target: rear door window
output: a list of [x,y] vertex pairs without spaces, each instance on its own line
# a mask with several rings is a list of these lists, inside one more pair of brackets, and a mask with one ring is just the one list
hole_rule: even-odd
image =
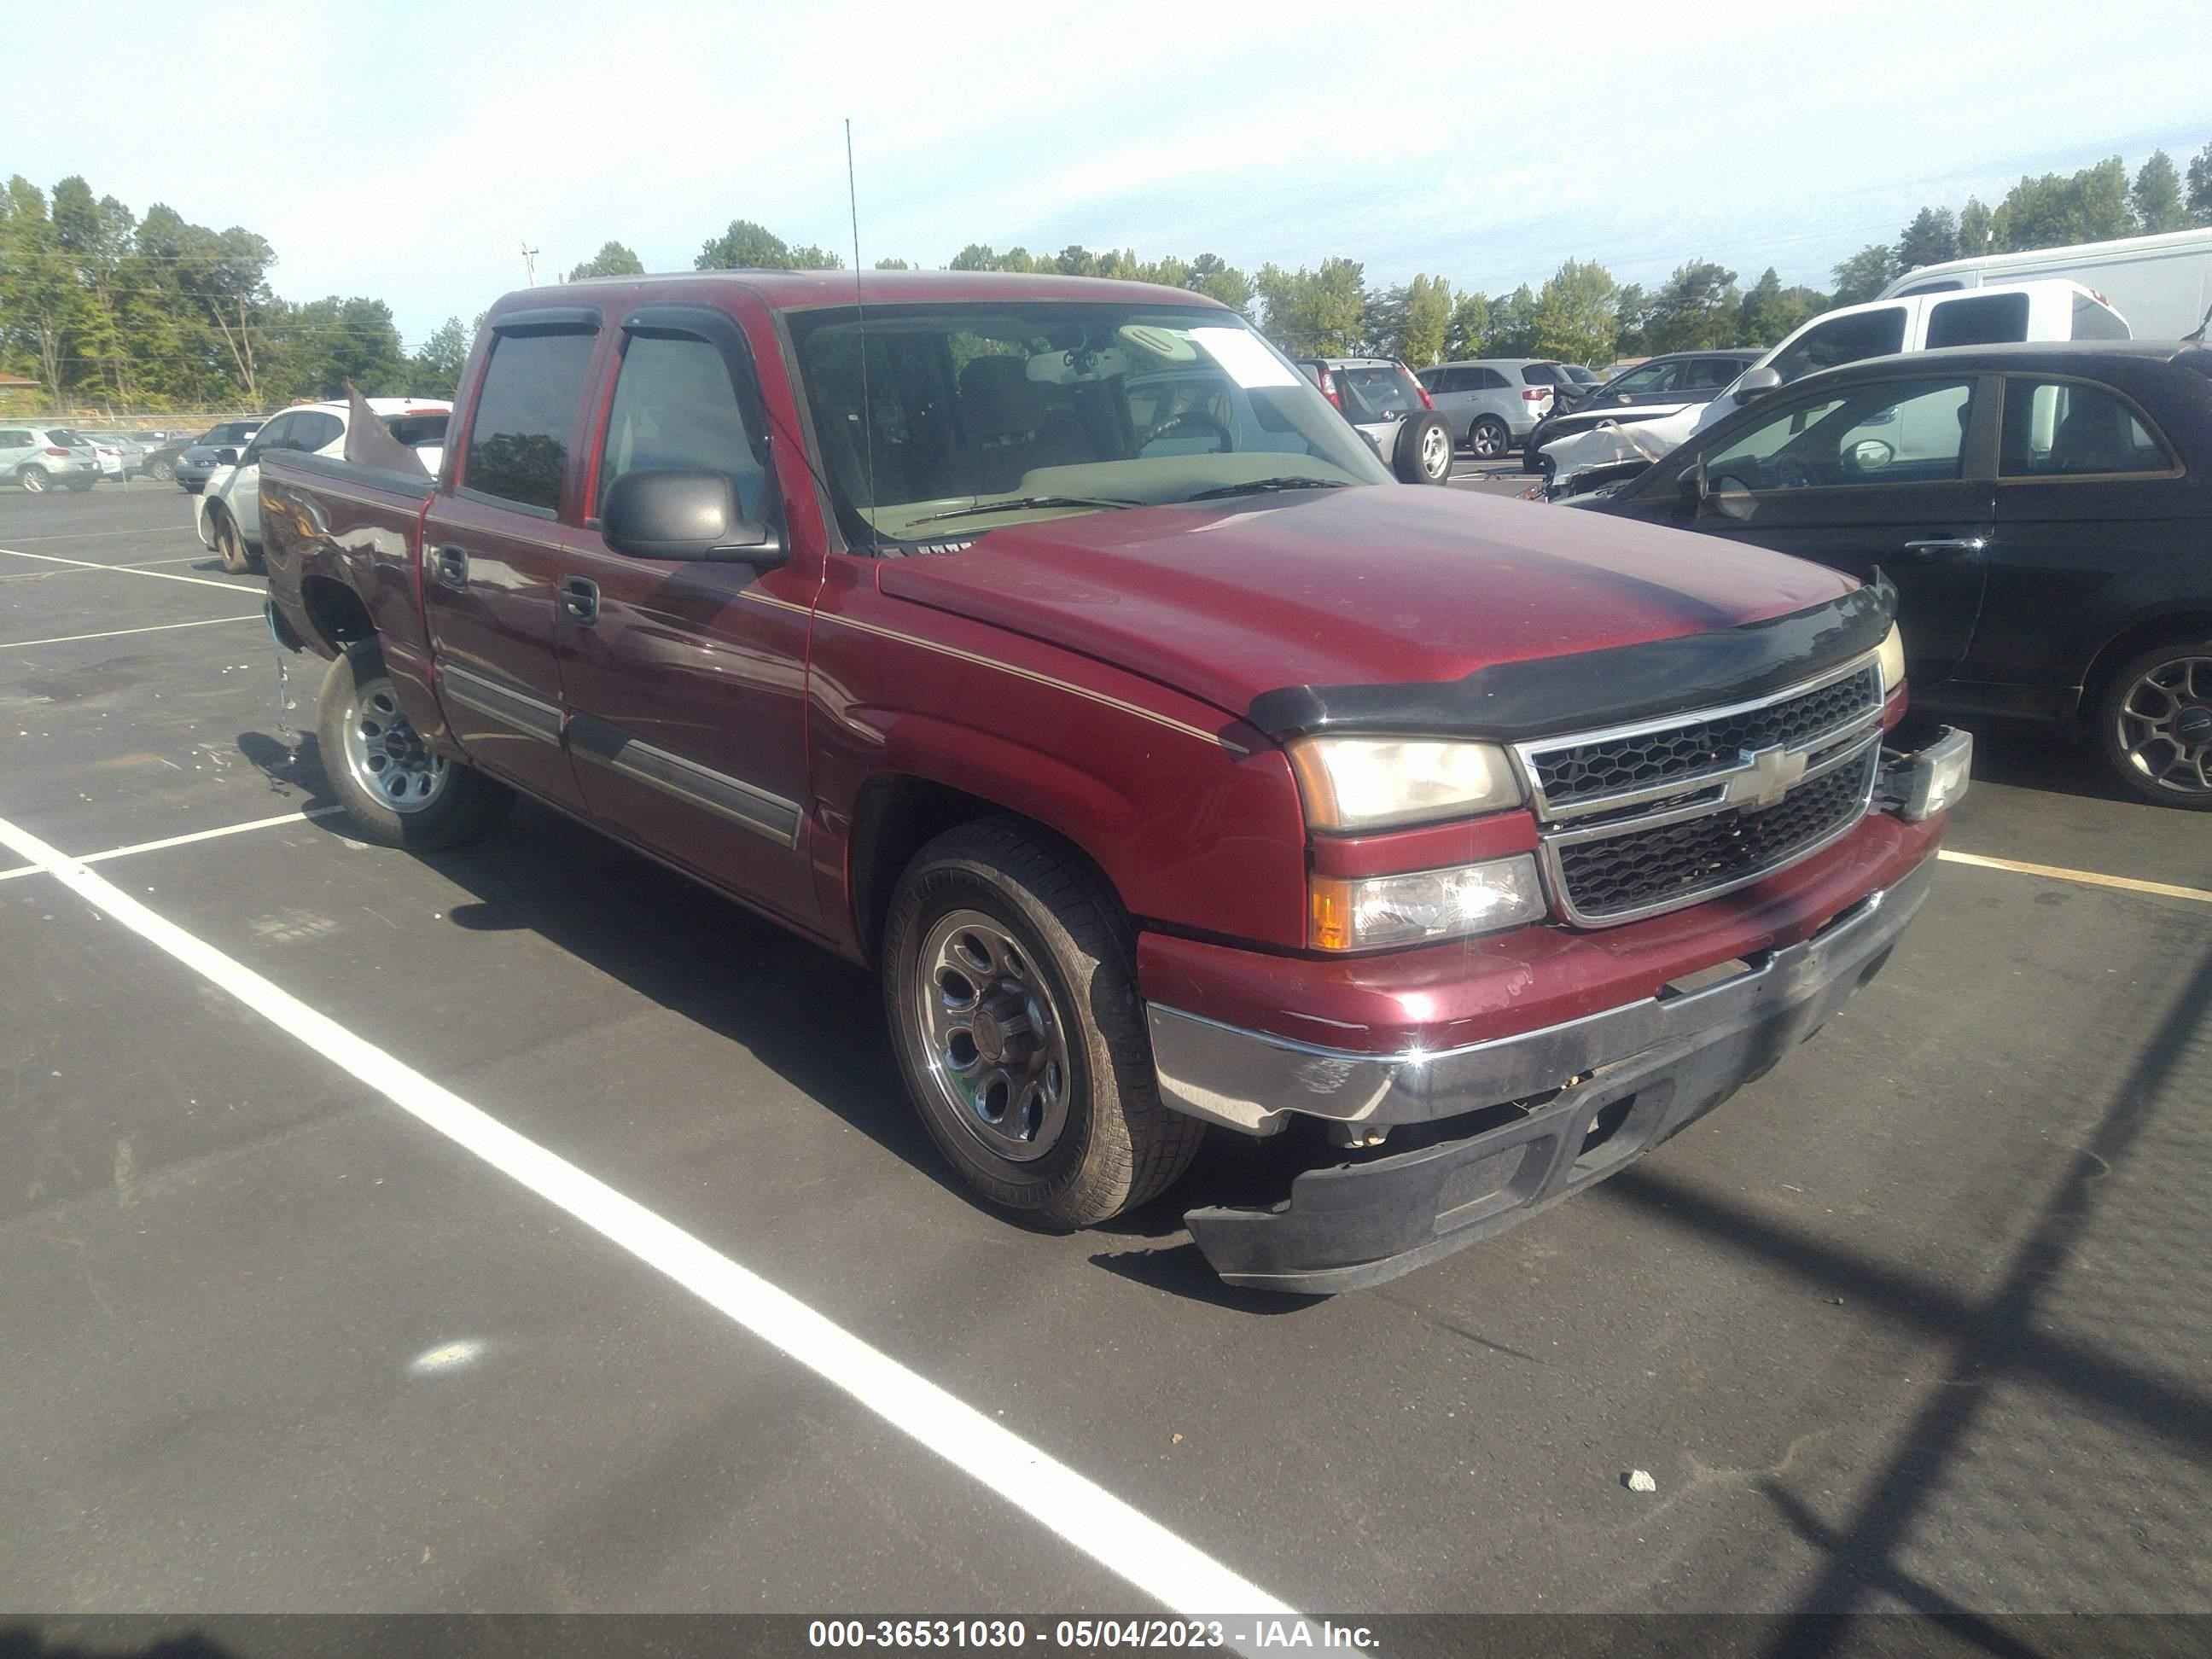
[[1731,383],[1742,371],[1741,365],[1735,359],[1693,359],[1686,363],[1683,384],[1690,389],[1717,390]]
[[1925,343],[1928,349],[1962,345],[2016,343],[2027,338],[2030,297],[2025,293],[1980,295],[1936,302],[1929,310]]
[[499,335],[479,393],[469,434],[462,485],[472,492],[548,515],[556,513],[568,455],[568,442],[596,336],[582,331]]
[[1903,350],[1906,323],[1906,307],[1898,305],[1814,324],[1773,360],[1771,366],[1785,384],[1819,370]]
[[2007,378],[1999,460],[1999,476],[2011,478],[2170,472],[2176,465],[2166,448],[2124,399],[2107,388],[2087,383],[2018,376]]

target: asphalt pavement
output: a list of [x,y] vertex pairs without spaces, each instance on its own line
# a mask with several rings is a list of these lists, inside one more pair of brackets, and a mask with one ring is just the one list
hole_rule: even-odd
[[[1168,1200],[1088,1235],[1033,1235],[969,1204],[942,1170],[902,1092],[871,977],[528,805],[478,846],[425,858],[349,841],[307,731],[319,665],[293,658],[287,714],[255,579],[225,576],[192,537],[188,496],[145,483],[76,497],[0,492],[0,821],[86,865],[104,889],[0,849],[0,1613],[742,1609],[960,1613],[1158,1611],[1175,1585],[1241,1583],[1303,1611],[2212,1611],[2212,823],[2118,798],[2047,735],[1988,728],[1949,848],[2057,873],[1953,860],[1886,973],[1813,1043],[1632,1170],[1509,1233],[1374,1291],[1304,1301],[1225,1290],[1202,1267],[1179,1212],[1240,1181],[1242,1147],[1220,1139]],[[1516,495],[1517,471],[1467,466],[1460,487]],[[380,1082],[350,1041],[423,1084]]]

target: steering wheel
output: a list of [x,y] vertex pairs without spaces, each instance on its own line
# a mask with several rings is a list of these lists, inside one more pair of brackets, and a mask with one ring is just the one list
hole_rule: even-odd
[[1209,428],[1218,439],[1215,453],[1231,453],[1234,448],[1233,434],[1225,424],[1210,416],[1194,410],[1182,411],[1151,428],[1141,435],[1137,447],[1140,453],[1156,441],[1176,434],[1179,428],[1192,427]]
[[1800,489],[1814,487],[1815,481],[1811,471],[1802,460],[1796,457],[1787,455],[1776,459],[1772,467],[1774,483],[1777,487],[1784,489]]

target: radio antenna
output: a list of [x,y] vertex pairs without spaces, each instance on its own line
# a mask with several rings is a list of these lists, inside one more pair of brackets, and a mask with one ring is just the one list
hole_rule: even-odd
[[872,451],[874,429],[867,363],[868,351],[862,288],[860,244],[858,228],[856,177],[854,159],[851,118],[844,120],[846,148],[848,154],[848,198],[854,251],[854,274],[856,320],[858,325],[865,473],[868,495],[868,512],[862,515],[867,521],[872,544],[877,540],[873,514],[878,504]]

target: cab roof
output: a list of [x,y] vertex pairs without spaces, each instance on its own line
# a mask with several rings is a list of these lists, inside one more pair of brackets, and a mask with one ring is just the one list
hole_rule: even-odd
[[601,304],[611,293],[681,295],[710,303],[719,295],[750,295],[778,311],[853,305],[857,293],[863,306],[958,302],[1015,302],[1118,303],[1230,310],[1211,297],[1194,291],[1143,283],[1048,273],[915,271],[781,270],[749,270],[595,277],[511,292],[495,304],[489,315],[495,320],[506,311],[569,303]]

